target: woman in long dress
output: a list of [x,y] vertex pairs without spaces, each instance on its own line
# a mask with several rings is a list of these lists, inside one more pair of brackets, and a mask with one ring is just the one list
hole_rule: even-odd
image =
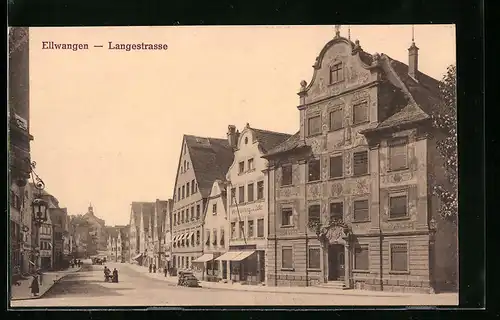
[[37,296],[39,292],[39,287],[38,278],[35,274],[34,276],[30,286],[31,292],[34,295],[32,296]]

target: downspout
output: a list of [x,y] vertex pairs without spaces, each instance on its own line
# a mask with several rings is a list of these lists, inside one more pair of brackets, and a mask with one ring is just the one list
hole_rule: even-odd
[[[276,212],[276,203],[275,198],[277,197],[274,197],[274,211],[273,209],[274,215],[273,221],[274,223],[274,254],[275,259],[274,270],[274,284],[276,287],[278,282],[277,279],[277,233]],[[271,182],[270,175],[270,165],[268,161],[268,188],[267,186],[268,195],[267,199],[268,203],[268,231],[269,229],[270,220],[269,217],[269,213],[271,197],[270,182]],[[274,179],[273,189],[275,190],[276,186],[276,182]],[[273,170],[273,180],[275,176],[274,171]],[[268,233],[269,235],[269,230]]]
[[304,198],[305,212],[307,213],[307,217],[305,221],[305,249],[306,267],[305,271],[306,277],[306,286],[309,286],[309,281],[308,268],[307,263],[308,265],[308,221],[309,217],[308,215],[307,192],[307,181],[308,177],[307,172],[308,174],[307,167],[308,163],[307,160],[304,164],[304,169],[306,173],[305,177],[304,186]]

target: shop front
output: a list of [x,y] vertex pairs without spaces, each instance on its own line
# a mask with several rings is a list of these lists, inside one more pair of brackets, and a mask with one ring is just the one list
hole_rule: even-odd
[[265,260],[265,254],[263,250],[257,250],[250,248],[245,248],[242,250],[234,250],[238,248],[230,248],[230,251],[216,258],[215,261],[221,261],[221,268],[222,278],[230,280],[233,282],[240,282],[243,284],[250,284],[254,285],[259,284],[265,281]]

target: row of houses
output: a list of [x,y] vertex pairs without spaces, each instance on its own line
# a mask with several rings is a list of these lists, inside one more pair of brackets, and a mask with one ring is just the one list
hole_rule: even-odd
[[418,49],[414,42],[408,50],[408,65],[383,54],[368,54],[359,44],[337,34],[323,47],[314,64],[312,82],[302,81],[299,93],[299,122],[296,134],[281,133],[252,127],[248,124],[239,132],[234,125],[228,126],[227,139],[183,135],[175,184],[171,201],[132,202],[130,221],[130,262],[194,270],[203,280],[286,286],[330,285],[335,287],[414,292],[431,292],[457,288],[458,253],[456,224],[442,219],[438,212],[439,200],[431,191],[434,183],[445,180],[436,143],[443,136],[432,127],[431,116],[440,101],[439,82],[418,70]]

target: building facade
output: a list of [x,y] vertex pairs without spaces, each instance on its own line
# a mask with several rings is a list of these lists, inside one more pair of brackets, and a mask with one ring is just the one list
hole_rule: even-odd
[[223,279],[228,279],[228,269],[227,264],[220,261],[216,261],[215,259],[227,252],[229,247],[228,237],[229,231],[229,226],[226,212],[227,200],[226,181],[216,180],[213,184],[211,192],[207,200],[207,204],[203,216],[203,231],[204,235],[203,248],[203,254],[192,262],[200,265],[201,273],[201,280],[217,281]]
[[[437,212],[438,201],[431,193],[431,177],[439,176],[439,167],[434,133],[429,118],[438,99],[438,81],[418,71],[418,48],[413,44],[409,51],[409,66],[382,54],[371,55],[363,51],[358,41],[354,43],[338,34],[326,44],[316,60],[311,84],[302,81],[299,94],[300,132],[264,155],[269,161],[270,188],[268,259],[268,285],[280,286],[287,285],[308,286],[327,282],[346,288],[415,292],[432,292],[443,286],[456,284],[457,267],[457,242],[456,229],[447,222],[440,219]],[[436,230],[436,221],[440,227]]]
[[49,214],[51,218],[52,230],[52,257],[53,261],[52,266],[53,269],[58,270],[66,268],[69,264],[69,260],[67,260],[67,255],[65,258],[64,251],[64,236],[67,232],[66,228],[67,210],[66,208],[49,208]]
[[172,265],[178,269],[193,268],[192,261],[199,257],[203,254],[203,221],[202,217],[213,183],[217,179],[224,179],[225,174],[233,159],[233,150],[225,139],[208,138],[189,135],[184,135],[182,142],[174,190],[172,218]]
[[9,202],[10,216],[9,238],[10,250],[9,254],[11,275],[29,272],[30,268],[30,263],[34,258],[34,253],[31,242],[32,235],[30,206],[31,202],[26,201],[27,182],[30,176],[31,169],[30,142],[33,138],[29,132],[29,28],[14,27],[8,29],[9,43],[9,51],[8,110],[9,128],[8,132],[9,148],[8,158],[9,162],[8,173],[10,192]]
[[270,149],[288,139],[292,135],[253,128],[248,123],[240,134],[235,133],[234,126],[230,126],[228,134],[229,140],[234,142],[234,160],[226,175],[230,191],[230,196],[228,200],[229,246],[229,252],[217,259],[227,265],[231,281],[239,281],[251,284],[265,283],[265,272],[268,226],[267,161],[261,157]]
[[90,204],[87,213],[84,214],[83,217],[88,223],[90,235],[92,241],[87,242],[87,251],[89,255],[94,255],[100,252],[107,252],[107,242],[108,238],[106,234],[105,221],[97,217],[94,212],[92,204]]
[[172,257],[172,225],[171,220],[173,208],[173,199],[168,199],[165,207],[162,211],[166,209],[164,216],[163,225],[162,229],[158,232],[163,234],[162,238],[160,241],[160,256],[162,261],[159,266],[161,267],[169,269],[173,266]]
[[[153,243],[153,260],[155,265],[159,268],[164,268],[167,264],[168,260],[170,259],[170,255],[167,255],[167,242],[165,238],[167,234],[165,227],[171,224],[167,221],[172,208],[173,204],[171,199],[167,200],[162,200],[156,199],[155,206],[154,216],[152,225],[154,232],[152,235]],[[171,233],[168,233],[169,238]]]
[[107,257],[109,261],[120,262],[120,263],[125,262],[128,258],[127,251],[128,253],[127,237],[129,226],[115,226],[113,227],[106,227],[106,233],[108,236],[108,244]]

